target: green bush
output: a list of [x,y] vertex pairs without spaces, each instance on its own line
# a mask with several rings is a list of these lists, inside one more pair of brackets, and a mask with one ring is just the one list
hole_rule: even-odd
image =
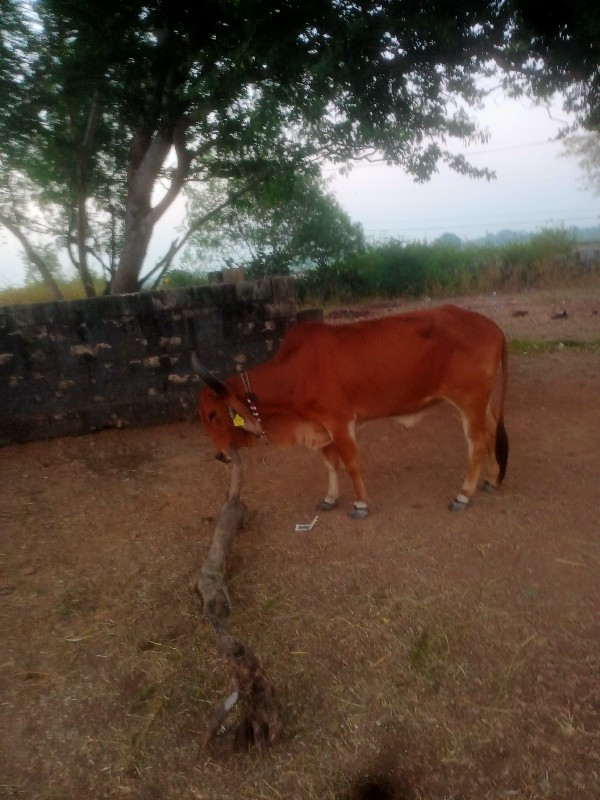
[[185,288],[208,283],[208,277],[206,273],[199,270],[189,270],[178,268],[173,268],[163,277],[162,284],[162,288]]
[[332,264],[322,264],[306,272],[298,281],[298,296],[301,301],[309,300],[318,300],[322,302],[328,302],[333,300],[348,301],[373,294],[369,288],[367,277],[358,264],[354,260],[345,262],[336,262]]
[[532,237],[529,241],[506,244],[499,254],[501,284],[536,285],[545,280],[550,280],[572,265],[572,256],[575,243],[574,237],[563,230],[551,230],[547,229]]
[[574,239],[564,230],[545,230],[526,241],[499,246],[489,245],[468,245],[442,239],[431,244],[393,240],[371,246],[343,262],[319,267],[306,273],[300,282],[300,299],[310,299],[326,302],[334,300],[344,301],[372,296],[388,297],[430,295],[449,295],[472,291],[482,291],[548,283],[572,274]]

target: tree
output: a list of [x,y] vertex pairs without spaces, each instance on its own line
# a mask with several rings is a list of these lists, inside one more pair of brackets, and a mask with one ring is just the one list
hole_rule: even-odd
[[600,132],[595,132],[581,133],[576,135],[572,135],[564,140],[564,150],[563,155],[577,158],[580,167],[583,173],[583,180],[594,193],[600,194]]
[[461,248],[463,245],[462,239],[454,233],[450,232],[445,232],[434,240],[434,244],[449,246],[457,248]]
[[[31,4],[9,0],[19,24],[3,30],[5,46],[12,58],[9,72],[4,72],[0,90],[5,112],[0,122],[4,135],[0,150],[0,221],[22,243],[29,261],[37,266],[46,282],[50,283],[44,251],[49,252],[48,241],[65,250],[80,275],[87,296],[94,295],[91,260],[103,269],[107,277],[113,272],[119,246],[119,222],[120,186],[128,161],[128,145],[113,119],[103,111],[105,96],[101,90],[104,79],[105,65],[92,17],[81,14],[79,35],[75,36],[66,15],[59,14],[53,7],[68,6],[67,2]],[[59,295],[58,287],[53,284],[53,294]]]
[[[187,182],[217,177],[253,187],[291,165],[299,170],[324,158],[337,163],[375,155],[402,166],[419,181],[428,179],[441,161],[467,176],[490,176],[468,164],[459,151],[465,141],[483,136],[467,112],[477,106],[483,94],[477,79],[495,74],[508,91],[544,98],[564,90],[567,104],[581,119],[597,120],[600,109],[600,35],[596,5],[576,0],[565,8],[549,11],[546,4],[465,0],[436,0],[427,4],[405,1],[285,0],[206,0],[201,9],[186,0],[87,0],[3,0],[2,53],[8,64],[0,72],[0,223],[8,221],[27,237],[43,229],[67,247],[89,293],[93,291],[89,278],[90,262],[101,266],[114,292],[138,290],[149,241],[155,225]],[[182,242],[176,240],[157,269],[162,270]],[[44,212],[42,220],[29,218],[32,200]]]
[[586,0],[572,0],[567,3],[547,3],[543,0],[511,3],[514,24],[507,53],[508,62],[501,53],[497,62],[502,66],[506,65],[513,75],[512,85],[517,92],[531,92],[535,96],[544,97],[557,90],[563,93],[565,110],[573,113],[586,127],[597,129],[600,123],[600,11],[597,5]]
[[[185,261],[192,266],[243,267],[252,278],[275,274],[288,274],[295,268],[326,264],[364,249],[365,243],[362,228],[351,221],[332,195],[327,193],[317,174],[303,174],[296,172],[273,174],[253,191],[239,196],[236,201],[226,205],[191,237]],[[190,192],[189,215],[192,220],[202,216],[206,209],[216,207],[218,194],[224,198],[232,186],[212,183],[207,192]]]

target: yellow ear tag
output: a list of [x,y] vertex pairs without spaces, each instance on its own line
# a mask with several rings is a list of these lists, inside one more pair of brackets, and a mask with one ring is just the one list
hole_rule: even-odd
[[245,425],[245,421],[242,416],[237,413],[233,416],[233,423],[235,427],[242,427]]

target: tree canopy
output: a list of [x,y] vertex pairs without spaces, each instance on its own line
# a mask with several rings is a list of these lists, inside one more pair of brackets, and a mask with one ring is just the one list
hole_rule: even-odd
[[220,207],[219,213],[214,214],[192,233],[184,261],[194,270],[200,265],[212,269],[243,267],[250,278],[274,274],[285,274],[312,266],[328,264],[365,249],[365,240],[361,226],[352,222],[316,174],[300,174],[280,172],[271,176],[262,183],[259,191],[241,194],[232,202],[224,204],[223,199],[231,189],[231,182],[212,181],[203,192],[189,191],[188,214],[191,221],[203,218],[207,210]]
[[[442,162],[467,175],[485,176],[489,173],[469,165],[460,152],[465,142],[483,136],[470,114],[482,99],[481,76],[496,77],[506,90],[543,99],[563,91],[566,107],[590,127],[600,122],[600,14],[595,4],[580,0],[552,9],[540,2],[453,0],[383,0],[375,4],[358,0],[206,0],[201,7],[186,0],[87,0],[2,0],[0,55],[0,222],[18,237],[43,272],[43,254],[36,237],[46,233],[67,250],[89,294],[93,293],[91,270],[101,268],[113,293],[139,289],[152,229],[186,184],[216,178],[231,183],[231,198],[250,192],[283,169],[308,175],[323,158],[336,163],[375,155],[401,166],[417,180],[427,180]],[[158,270],[167,266],[181,243],[175,239]]]
[[564,141],[564,155],[576,158],[583,175],[583,182],[595,193],[600,195],[600,129],[594,132],[580,133],[566,138]]

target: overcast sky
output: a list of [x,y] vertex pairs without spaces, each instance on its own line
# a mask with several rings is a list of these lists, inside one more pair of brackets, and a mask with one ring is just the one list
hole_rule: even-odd
[[464,239],[476,238],[488,232],[496,232],[505,228],[534,231],[546,226],[575,225],[582,227],[600,224],[600,198],[584,188],[581,172],[574,159],[561,157],[562,145],[552,140],[567,121],[558,102],[550,108],[536,106],[527,100],[509,100],[494,94],[489,97],[484,110],[477,115],[481,127],[488,130],[490,137],[486,144],[474,146],[464,154],[477,167],[487,166],[496,172],[497,178],[491,182],[463,177],[444,168],[426,185],[416,184],[398,169],[380,164],[357,164],[347,178],[336,174],[332,186],[340,203],[353,219],[361,222],[368,236],[399,236],[407,239],[432,240],[445,232],[452,232]]
[[[476,115],[482,127],[490,132],[489,141],[464,152],[476,166],[486,166],[496,171],[497,179],[490,182],[463,177],[443,168],[425,185],[416,184],[399,169],[379,164],[357,163],[347,177],[332,169],[326,173],[332,180],[330,187],[352,220],[362,224],[367,236],[375,238],[397,237],[431,241],[445,232],[453,232],[464,240],[505,229],[536,231],[546,226],[574,225],[585,227],[600,224],[600,198],[584,188],[576,160],[559,157],[562,145],[551,141],[567,120],[558,102],[549,110],[525,100],[512,101],[492,93],[484,110]],[[24,276],[19,245],[10,235],[0,228],[0,287],[22,284]],[[175,235],[183,217],[183,202],[176,202],[155,231],[146,267],[162,255]]]

